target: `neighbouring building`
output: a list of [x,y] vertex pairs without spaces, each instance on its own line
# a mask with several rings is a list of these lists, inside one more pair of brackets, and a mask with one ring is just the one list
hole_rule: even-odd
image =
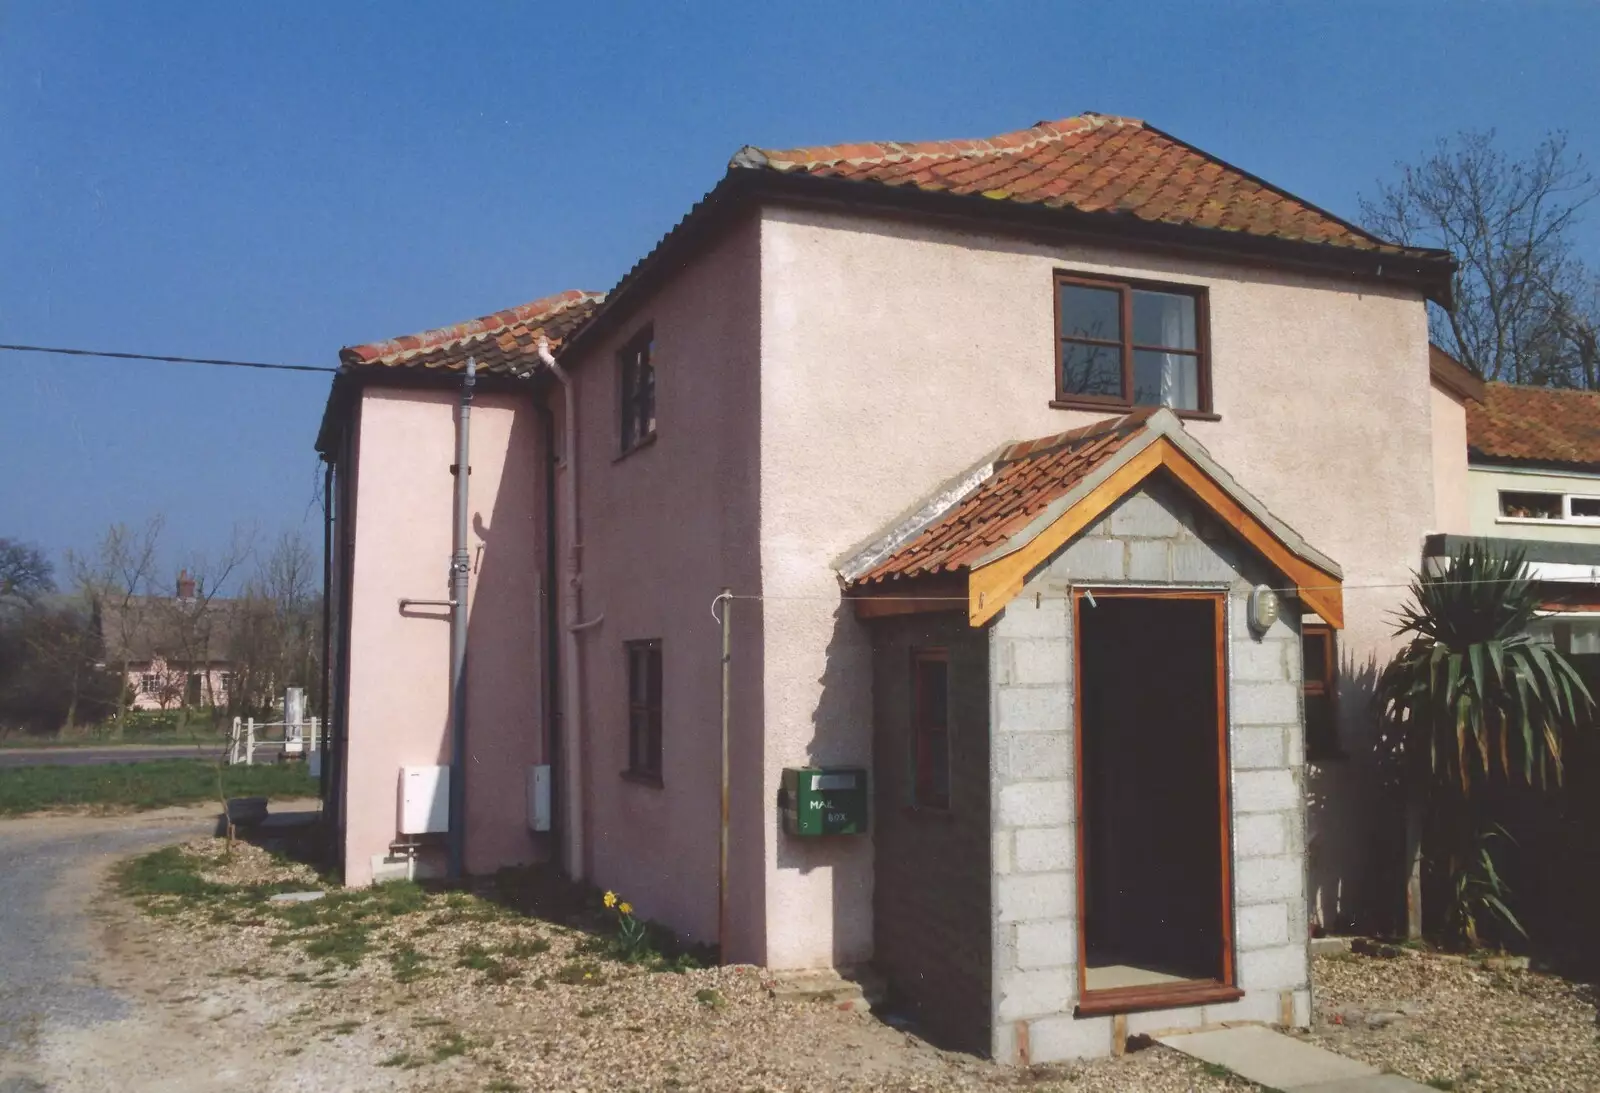
[[[1466,422],[1469,463],[1464,494],[1469,505],[1468,534],[1503,549],[1522,550],[1546,599],[1547,615],[1536,631],[1550,639],[1564,653],[1600,668],[1600,392],[1487,383],[1469,407]],[[1443,558],[1461,541],[1461,536],[1431,536],[1425,549],[1430,558]]]
[[185,572],[178,574],[173,597],[137,596],[99,612],[107,666],[124,673],[132,709],[143,710],[227,706],[233,679],[233,666],[229,649],[233,622],[233,601],[216,597],[202,598],[198,594],[196,581]]
[[[442,835],[401,817],[411,776],[450,762],[452,729],[464,729],[461,815],[468,872],[543,859],[629,897],[641,913],[734,959],[786,969],[877,964],[896,999],[942,1040],[1016,1062],[1107,1054],[1119,1035],[1236,1020],[1309,1021],[1308,934],[1319,922],[1398,923],[1405,893],[1401,810],[1378,776],[1380,745],[1364,699],[1396,643],[1391,619],[1431,535],[1471,535],[1466,444],[1471,375],[1430,357],[1425,302],[1448,301],[1453,263],[1445,253],[1393,245],[1141,121],[1087,113],[989,139],[739,151],[716,187],[606,294],[570,291],[466,323],[344,350],[317,443],[330,472],[332,731],[329,798],[348,884],[442,863]],[[477,364],[467,475],[470,516],[465,721],[451,725],[449,583],[458,403],[467,359]],[[720,889],[722,724],[728,724],[727,887]]]

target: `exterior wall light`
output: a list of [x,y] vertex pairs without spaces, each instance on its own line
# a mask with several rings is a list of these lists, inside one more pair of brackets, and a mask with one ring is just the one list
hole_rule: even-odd
[[1252,632],[1258,637],[1264,635],[1278,619],[1280,614],[1280,597],[1273,589],[1259,584],[1249,592],[1247,607],[1247,621]]

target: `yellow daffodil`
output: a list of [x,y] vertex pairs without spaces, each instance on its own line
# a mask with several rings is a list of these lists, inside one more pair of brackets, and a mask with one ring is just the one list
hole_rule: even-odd
[[614,907],[617,903],[617,897],[615,893],[611,891],[606,891],[603,897],[603,902],[605,907],[610,908]]
[[633,909],[630,903],[626,902],[621,902],[617,909],[624,915],[630,915],[633,913]]

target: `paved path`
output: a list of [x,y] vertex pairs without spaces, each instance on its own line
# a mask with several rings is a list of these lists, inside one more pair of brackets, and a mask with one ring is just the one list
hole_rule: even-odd
[[1158,1042],[1191,1056],[1225,1068],[1261,1086],[1289,1093],[1426,1093],[1430,1088],[1398,1075],[1381,1073],[1375,1068],[1263,1027],[1250,1026],[1156,1037]]

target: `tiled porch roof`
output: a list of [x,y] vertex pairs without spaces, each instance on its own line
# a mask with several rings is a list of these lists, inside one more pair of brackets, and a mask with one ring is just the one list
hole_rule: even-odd
[[578,330],[605,298],[604,293],[570,290],[473,320],[397,338],[341,349],[340,360],[345,369],[366,368],[418,369],[438,371],[461,371],[469,356],[475,356],[479,374],[523,375],[534,363],[533,352],[541,333],[556,347]]
[[858,143],[780,150],[745,147],[729,166],[987,198],[997,201],[1130,217],[1145,221],[1432,260],[1443,258],[1443,251],[1397,246],[1139,120],[1089,112],[985,139]]
[[917,577],[966,569],[1023,530],[1050,505],[1070,491],[1144,429],[1152,410],[1141,411],[1049,437],[1009,445],[999,454],[987,479],[910,539],[848,582],[853,589],[893,579]]

